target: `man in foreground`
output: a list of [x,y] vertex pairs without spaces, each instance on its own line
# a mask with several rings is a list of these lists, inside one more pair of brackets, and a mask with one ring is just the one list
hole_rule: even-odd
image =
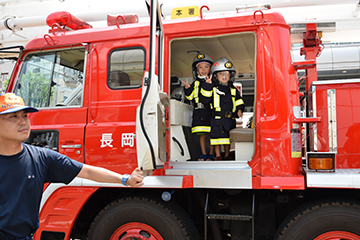
[[22,142],[28,139],[30,132],[30,122],[27,116],[29,113],[39,111],[35,108],[26,106],[22,98],[12,93],[0,94],[0,240],[16,239],[17,240],[31,240],[34,233],[39,226],[39,209],[44,183],[49,182],[63,183],[67,184],[77,177],[84,178],[100,182],[117,183],[133,187],[139,187],[143,185],[143,174],[141,170],[137,168],[133,171],[131,175],[121,175],[106,169],[92,166],[81,163],[71,159],[66,156],[54,151],[44,148],[37,147],[25,144]]

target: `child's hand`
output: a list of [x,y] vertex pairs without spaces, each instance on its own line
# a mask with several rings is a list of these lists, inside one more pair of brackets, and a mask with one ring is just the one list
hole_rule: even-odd
[[239,109],[237,113],[238,117],[241,118],[243,117],[243,113],[241,109]]
[[188,89],[190,86],[189,82],[188,84],[188,80],[186,77],[186,82],[182,81],[182,82],[184,85],[185,89]]
[[209,76],[211,77],[207,76],[205,78],[205,82],[211,84],[212,84],[212,75]]

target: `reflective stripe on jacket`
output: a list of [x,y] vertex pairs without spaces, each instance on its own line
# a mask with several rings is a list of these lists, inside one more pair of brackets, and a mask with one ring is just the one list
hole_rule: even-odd
[[199,91],[200,81],[195,80],[197,81],[194,82],[194,86],[193,90],[189,96],[186,96],[186,98],[190,101],[194,100],[196,102],[194,103],[199,103]]
[[[232,112],[235,113],[236,113],[237,106],[243,105],[244,103],[243,99],[239,98],[241,99],[236,100],[236,93],[237,89],[235,88],[230,88],[230,92],[232,97]],[[220,99],[220,95],[218,92],[219,90],[215,87],[214,87],[212,92],[213,96],[213,105],[215,112],[221,112]],[[216,116],[217,120],[218,119],[222,118],[220,116]]]

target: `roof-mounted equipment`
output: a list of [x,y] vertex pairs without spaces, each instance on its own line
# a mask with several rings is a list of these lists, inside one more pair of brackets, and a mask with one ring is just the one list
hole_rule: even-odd
[[92,26],[84,21],[70,14],[69,12],[62,11],[60,12],[56,12],[51,14],[47,17],[46,22],[48,26],[54,28],[54,26],[59,26],[63,28],[63,29],[72,30],[87,29],[92,28]]

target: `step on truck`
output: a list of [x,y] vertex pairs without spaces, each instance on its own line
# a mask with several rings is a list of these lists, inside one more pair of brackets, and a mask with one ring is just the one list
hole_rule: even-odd
[[[280,239],[284,240],[317,239],[360,239],[360,101],[360,82],[355,80],[317,81],[316,60],[323,47],[315,24],[308,24],[304,31],[302,52],[305,61],[293,62],[290,28],[280,13],[266,8],[249,11],[235,10],[223,13],[212,12],[207,6],[180,7],[173,10],[173,19],[164,19],[156,1],[150,1],[148,21],[140,21],[134,13],[108,17],[108,26],[95,28],[67,12],[54,12],[47,17],[49,32],[31,39],[21,50],[7,89],[23,97],[27,105],[41,109],[38,113],[30,115],[32,126],[28,144],[50,148],[80,162],[109,169],[124,174],[140,166],[146,175],[143,187],[135,189],[117,184],[107,184],[76,178],[68,185],[48,183],[44,188],[40,213],[40,226],[35,235],[36,240],[57,239],[109,240],[132,239],[173,240]],[[215,60],[224,56],[232,61],[236,68],[235,84],[239,86],[246,106],[243,118],[231,132],[233,160],[196,162],[201,153],[197,135],[190,134],[193,106],[177,95],[185,80],[192,81],[191,63],[198,52],[210,53]],[[305,70],[305,75],[299,80],[297,70]]]

